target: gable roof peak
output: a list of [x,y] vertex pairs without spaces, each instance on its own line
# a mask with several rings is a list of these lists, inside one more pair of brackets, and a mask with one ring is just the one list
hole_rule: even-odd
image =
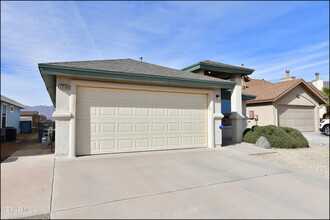
[[249,94],[255,95],[257,96],[255,100],[248,101],[248,103],[255,103],[272,102],[278,99],[288,92],[290,91],[297,86],[301,84],[316,96],[320,102],[321,103],[325,103],[325,100],[323,94],[315,88],[304,81],[303,79],[299,78],[300,79],[295,79],[291,80],[283,81],[272,83],[265,80],[250,79],[252,80],[248,82],[246,82],[246,88],[243,87],[242,91],[243,91]]

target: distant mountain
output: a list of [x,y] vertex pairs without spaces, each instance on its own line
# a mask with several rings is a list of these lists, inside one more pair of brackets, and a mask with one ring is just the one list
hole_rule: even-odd
[[53,106],[49,106],[42,105],[38,106],[28,106],[24,109],[20,110],[23,111],[36,111],[40,112],[38,113],[47,117],[47,119],[54,120],[54,117],[53,119],[52,115],[55,110],[55,107]]

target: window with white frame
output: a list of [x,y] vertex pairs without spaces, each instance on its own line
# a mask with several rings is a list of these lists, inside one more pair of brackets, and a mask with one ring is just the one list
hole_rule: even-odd
[[4,104],[2,106],[2,113],[1,120],[2,118],[1,122],[3,123],[1,123],[2,127],[1,125],[2,128],[6,127],[7,112],[7,106],[8,105]]

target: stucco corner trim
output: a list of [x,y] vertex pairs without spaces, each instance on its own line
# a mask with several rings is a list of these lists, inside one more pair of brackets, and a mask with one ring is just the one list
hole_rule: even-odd
[[69,112],[54,112],[53,115],[52,115],[55,120],[70,120],[72,118],[72,114]]
[[237,112],[232,112],[230,118],[230,119],[235,120],[243,120],[247,118],[241,114]]
[[214,119],[220,119],[224,118],[224,115],[220,113],[215,113],[213,116]]

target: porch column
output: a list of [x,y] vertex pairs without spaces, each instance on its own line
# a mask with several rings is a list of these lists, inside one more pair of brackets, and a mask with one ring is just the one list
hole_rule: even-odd
[[221,147],[222,145],[222,130],[220,127],[222,124],[223,115],[221,112],[221,89],[219,89],[215,91],[214,108],[214,117],[213,115],[214,121],[214,125],[215,125],[214,129],[215,147],[216,148]]
[[70,112],[72,117],[71,117],[70,121],[70,125],[69,136],[70,134],[69,143],[69,150],[68,154],[69,158],[73,158],[76,157],[76,85],[73,83],[71,83],[70,105]]
[[242,135],[245,128],[244,126],[245,118],[242,113],[242,97],[241,78],[241,74],[236,74],[232,76],[232,81],[236,83],[236,84],[231,94],[231,114],[230,119],[231,117],[232,131],[232,141],[235,142],[241,142],[242,140]]

